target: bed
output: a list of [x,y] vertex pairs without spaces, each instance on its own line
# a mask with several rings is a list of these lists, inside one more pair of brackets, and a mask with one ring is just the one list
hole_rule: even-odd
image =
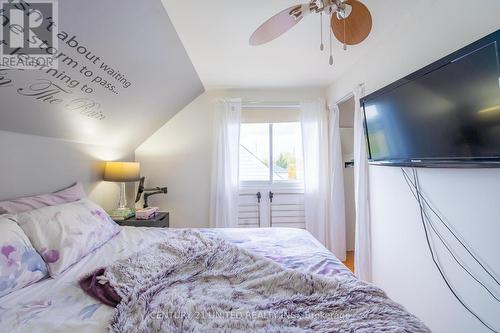
[[[78,283],[81,277],[96,269],[110,264],[163,239],[167,238],[172,229],[123,227],[122,232],[92,254],[82,260],[56,279],[49,278],[3,297],[0,306],[0,332],[105,332],[113,315],[114,309],[97,301],[83,292]],[[201,229],[202,234],[215,234],[254,253],[262,255],[288,268],[297,268],[324,275],[339,275],[353,276],[348,269],[306,231],[299,229],[274,228],[270,229]]]
[[398,304],[388,298],[382,290],[371,284],[360,281],[330,252],[305,230],[288,228],[230,229],[191,229],[119,227],[101,207],[89,200],[77,184],[72,188],[51,194],[0,202],[0,332],[101,332],[124,333],[147,332],[192,332],[209,333],[284,332],[291,333],[314,332],[429,332],[424,324]]

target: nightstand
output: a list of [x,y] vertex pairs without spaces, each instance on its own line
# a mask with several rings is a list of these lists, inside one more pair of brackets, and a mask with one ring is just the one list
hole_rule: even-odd
[[169,226],[169,212],[159,212],[153,219],[147,220],[139,220],[135,218],[135,216],[125,220],[115,220],[116,223],[121,226],[147,227],[168,228]]

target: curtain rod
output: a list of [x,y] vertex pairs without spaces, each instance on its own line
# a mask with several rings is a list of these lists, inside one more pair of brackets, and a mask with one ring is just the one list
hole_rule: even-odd
[[340,104],[345,102],[350,99],[354,97],[354,94],[351,92],[347,94],[343,97],[337,101],[336,100],[336,104]]
[[301,107],[300,103],[296,102],[260,102],[248,101],[244,101],[242,104],[242,108],[252,109],[253,108],[299,108]]
[[[339,104],[340,104],[347,101],[349,99],[354,97],[354,93],[351,91],[341,98],[334,103]],[[361,88],[362,95],[364,95],[365,85],[365,83],[359,83],[357,86]]]

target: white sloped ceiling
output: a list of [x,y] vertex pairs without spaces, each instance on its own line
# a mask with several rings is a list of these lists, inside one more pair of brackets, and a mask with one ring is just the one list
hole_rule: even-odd
[[[204,88],[160,0],[135,1],[131,0],[58,0],[57,31],[61,34],[57,46],[58,52],[62,52],[57,71],[5,69],[0,70],[0,130],[57,138],[80,142],[132,149],[136,147],[191,101],[203,92]],[[60,60],[69,57],[78,64]],[[77,49],[75,41],[85,48]],[[67,43],[75,35],[74,42]],[[47,93],[53,98],[46,98]]]

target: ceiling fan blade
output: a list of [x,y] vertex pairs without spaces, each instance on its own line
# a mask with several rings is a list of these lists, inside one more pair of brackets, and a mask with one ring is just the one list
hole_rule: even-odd
[[309,3],[304,5],[296,5],[288,8],[280,12],[269,19],[265,22],[254,32],[250,38],[249,43],[254,46],[264,44],[273,40],[285,33],[298,23],[304,16],[310,12]]
[[[364,4],[357,0],[348,0],[344,3],[352,7],[349,15],[344,19],[340,16],[336,15],[332,15],[331,24],[331,28],[334,35],[339,41],[348,45],[355,45],[360,43],[368,37],[372,28],[372,17],[369,10]],[[343,30],[345,25],[345,31]]]

